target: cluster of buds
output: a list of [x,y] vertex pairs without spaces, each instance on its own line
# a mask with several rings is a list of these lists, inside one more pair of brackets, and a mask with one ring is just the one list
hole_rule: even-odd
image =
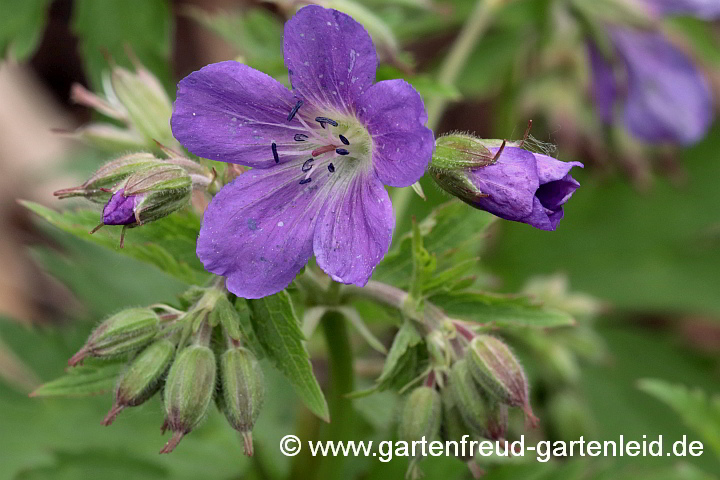
[[[406,441],[431,441],[440,439],[464,446],[456,451],[457,456],[467,464],[476,479],[483,473],[474,460],[472,442],[482,440],[504,441],[507,435],[509,407],[519,407],[524,411],[527,425],[534,428],[538,421],[530,408],[528,385],[525,373],[518,360],[505,343],[493,336],[482,334],[475,334],[460,324],[454,323],[456,330],[448,341],[449,361],[433,365],[424,384],[411,391],[405,402],[399,425],[399,436]],[[423,457],[418,457],[411,460],[408,477],[417,478],[417,464]],[[428,344],[433,344],[435,349],[441,348],[432,334],[428,338]]]
[[134,153],[113,160],[99,168],[89,179],[80,186],[56,191],[55,195],[60,198],[82,197],[94,202],[103,204],[102,221],[91,233],[106,225],[120,225],[124,226],[121,241],[122,248],[125,229],[142,225],[164,217],[190,204],[193,189],[207,189],[215,179],[214,171],[166,147],[161,146],[168,158],[160,159],[149,153]]
[[102,423],[107,426],[113,423],[120,412],[127,408],[140,405],[162,390],[166,418],[161,431],[170,430],[173,434],[160,453],[170,453],[184,437],[199,425],[208,414],[213,400],[226,417],[230,425],[242,435],[246,455],[253,455],[252,430],[262,407],[264,398],[264,379],[259,363],[253,352],[244,346],[239,324],[239,316],[220,283],[206,288],[194,288],[188,297],[194,299],[185,311],[163,305],[125,310],[105,320],[90,336],[86,343],[68,362],[71,367],[79,364],[88,357],[103,359],[123,357],[129,361],[117,380],[113,404]]
[[177,145],[170,128],[170,119],[172,112],[172,103],[166,91],[158,79],[142,65],[132,52],[128,50],[127,54],[134,67],[134,71],[113,64],[109,72],[103,76],[103,94],[92,93],[80,84],[73,84],[71,91],[71,100],[81,105],[89,107],[123,126],[107,123],[91,123],[71,132],[60,130],[55,132],[77,138],[94,147],[111,152],[155,148],[155,141],[168,145]]

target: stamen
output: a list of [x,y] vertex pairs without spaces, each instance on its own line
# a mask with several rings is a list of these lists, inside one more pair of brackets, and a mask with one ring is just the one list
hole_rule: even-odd
[[294,140],[300,142],[306,141],[307,138],[309,138],[308,135],[302,134],[295,134],[294,136]]
[[328,145],[321,147],[314,150],[311,153],[312,156],[315,157],[333,150],[336,148],[334,145]]
[[328,165],[328,169],[330,173],[334,173],[335,169],[335,168],[332,162]]
[[338,148],[335,150],[337,154],[342,155],[349,155],[350,152],[347,150],[342,148]]
[[272,151],[275,163],[278,164],[280,160],[279,157],[277,150],[277,146],[275,142],[273,142],[271,146]]
[[288,116],[287,119],[288,122],[292,120],[301,106],[303,105],[303,101],[302,100],[298,100],[296,104],[291,111]]
[[499,158],[503,152],[506,145],[506,140],[503,140],[503,141],[500,148],[498,150],[492,160],[491,163],[496,163]]
[[311,164],[314,160],[314,158],[310,158],[304,162],[301,168],[302,172],[307,172],[311,170],[312,166]]
[[299,184],[306,184],[311,182],[312,178],[306,178],[302,180],[300,180]]
[[323,128],[325,128],[325,123],[329,124],[335,127],[339,126],[338,125],[338,122],[326,117],[317,117],[316,116],[315,121],[320,123]]
[[532,126],[533,122],[531,118],[528,122],[528,124],[522,140],[518,146],[518,148],[523,148],[524,145],[529,136]]
[[344,145],[349,145],[350,143],[348,139],[342,135],[339,135],[339,138]]

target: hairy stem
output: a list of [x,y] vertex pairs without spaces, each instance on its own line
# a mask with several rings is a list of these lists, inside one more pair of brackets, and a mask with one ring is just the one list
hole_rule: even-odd
[[405,291],[396,287],[376,281],[370,280],[365,287],[347,286],[343,288],[343,296],[353,298],[360,298],[375,301],[397,309],[403,312],[414,320],[419,322],[429,329],[441,326],[448,318],[442,310],[430,302],[424,302],[422,312],[414,312],[408,308],[408,301],[409,294]]

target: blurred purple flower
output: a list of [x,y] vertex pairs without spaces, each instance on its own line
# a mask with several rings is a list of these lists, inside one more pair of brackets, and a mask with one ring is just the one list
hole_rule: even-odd
[[258,298],[278,292],[288,285],[314,253],[319,266],[336,281],[364,286],[389,247],[395,220],[385,185],[407,187],[422,177],[433,153],[433,132],[424,126],[428,118],[420,95],[404,80],[374,82],[377,62],[375,49],[365,28],[342,12],[307,5],[286,23],[284,31],[284,55],[293,88],[292,92],[272,78],[245,65],[232,61],[209,65],[180,81],[171,123],[174,136],[193,153],[206,158],[254,167],[223,188],[214,198],[205,213],[196,252],[208,271],[227,277],[227,288],[240,297]]
[[[482,167],[469,170],[468,175],[470,181],[484,194],[489,196],[475,198],[469,203],[475,207],[485,210],[503,219],[526,223],[541,230],[555,230],[564,214],[563,207],[580,185],[569,173],[573,167],[584,167],[581,162],[563,162],[542,154],[538,154],[516,147],[505,147],[495,163]],[[490,148],[491,153],[496,154],[499,148]]]
[[[691,144],[703,138],[713,120],[712,94],[707,80],[701,71],[694,66],[690,58],[669,42],[662,33],[608,25],[607,32],[614,50],[616,65],[612,64],[593,42],[588,45],[593,81],[593,96],[599,116],[606,123],[611,123],[616,106],[620,102],[625,126],[632,135],[647,142],[667,142],[683,144]],[[650,14],[685,13],[706,16],[717,15],[720,11],[719,2],[691,1],[643,0],[650,9]],[[624,75],[618,75],[617,66],[624,71]]]

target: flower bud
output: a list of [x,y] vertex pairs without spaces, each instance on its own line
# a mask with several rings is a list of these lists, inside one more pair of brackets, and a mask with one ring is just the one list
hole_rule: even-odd
[[103,210],[103,225],[123,225],[136,226],[162,218],[180,209],[189,204],[191,198],[192,182],[187,172],[180,166],[159,162],[133,173],[125,182],[124,187],[117,190],[112,196]]
[[454,363],[451,369],[449,382],[455,404],[466,425],[469,427],[471,433],[482,436],[487,437],[488,415],[488,403],[480,387],[473,378],[467,360],[461,359]]
[[157,140],[164,143],[168,142],[175,143],[170,128],[170,118],[172,114],[172,104],[165,90],[157,78],[135,59],[131,57],[135,67],[135,73],[122,67],[114,66],[111,73],[111,80],[112,88],[117,98],[124,107],[130,123],[149,140]]
[[191,345],[182,350],[171,367],[165,384],[164,399],[166,414],[165,426],[174,433],[160,453],[169,453],[173,451],[182,438],[200,423],[206,415],[215,390],[216,370],[215,356],[209,347],[201,345]]
[[442,414],[442,404],[440,395],[435,389],[428,386],[422,386],[414,389],[409,395],[403,407],[401,419],[399,427],[399,437],[407,442],[418,441],[424,437],[427,441],[431,441],[437,437],[439,433]]
[[158,163],[159,165],[160,161],[151,154],[147,153],[135,153],[118,158],[107,163],[94,172],[90,178],[80,186],[56,191],[53,194],[61,199],[80,196],[99,203],[104,203],[108,201],[112,192],[109,191],[119,183],[137,171]]
[[488,438],[492,440],[501,440],[506,438],[509,423],[508,412],[508,405],[495,401],[489,401],[487,430]]
[[574,166],[583,167],[579,162],[562,162],[546,155],[536,154],[522,148],[522,142],[517,143],[493,140],[482,140],[466,135],[449,135],[438,140],[429,171],[435,181],[441,188],[473,207],[487,211],[503,219],[526,223],[543,230],[555,230],[563,215],[563,207],[580,185],[569,173]]
[[471,341],[468,349],[469,369],[476,382],[483,387],[490,397],[509,406],[517,406],[523,409],[530,424],[534,427],[538,420],[533,414],[529,402],[528,384],[524,370],[517,359],[512,353],[507,345],[497,338],[487,335],[478,335]]
[[121,312],[110,317],[94,330],[86,343],[68,362],[70,366],[75,366],[88,356],[95,357],[111,357],[125,354],[141,348],[150,343],[158,332],[160,322],[158,316],[153,310],[145,308],[133,308]]
[[[442,417],[441,436],[444,441],[449,442],[453,441],[459,444],[463,441],[464,437],[474,438],[473,431],[465,422],[454,399],[454,394],[450,386],[441,390],[442,406]],[[463,453],[462,449],[458,451],[458,458],[467,461],[473,458],[471,449],[467,448]]]
[[253,450],[251,431],[258,417],[264,401],[265,388],[263,374],[258,361],[248,349],[241,347],[229,348],[221,357],[220,364],[220,374],[223,397],[222,409],[228,421],[232,427],[242,433],[244,440],[245,455],[252,456]]
[[114,421],[116,417],[124,408],[140,405],[153,396],[159,389],[161,385],[161,380],[167,371],[175,352],[175,344],[165,338],[151,344],[136,357],[127,369],[121,376],[116,387],[114,404],[101,424],[108,426]]

